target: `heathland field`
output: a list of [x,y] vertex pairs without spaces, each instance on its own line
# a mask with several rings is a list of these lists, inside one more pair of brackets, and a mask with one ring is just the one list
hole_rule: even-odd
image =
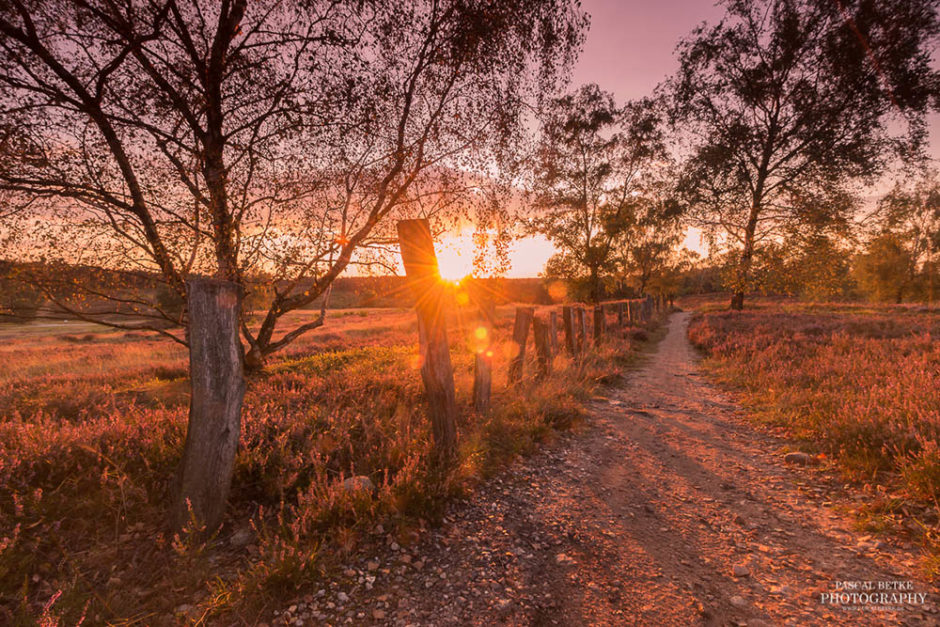
[[[568,567],[593,578],[594,590],[635,585],[670,599],[686,597],[668,584],[716,586],[713,617],[819,616],[818,596],[844,568],[873,577],[876,536],[889,565],[905,564],[905,577],[937,577],[940,486],[939,315],[923,308],[815,305],[759,300],[745,312],[727,312],[704,298],[682,304],[694,310],[687,336],[705,357],[700,364],[683,336],[688,313],[671,320],[669,338],[635,378],[623,376],[664,333],[657,318],[647,328],[611,326],[610,340],[575,361],[562,351],[550,376],[537,380],[531,341],[523,381],[507,384],[514,306],[499,306],[495,328],[493,412],[484,417],[471,410],[471,389],[477,320],[470,308],[454,307],[448,323],[459,411],[459,460],[449,476],[431,473],[431,438],[419,368],[415,313],[407,309],[353,309],[328,312],[327,323],[275,357],[263,372],[249,375],[230,506],[222,529],[204,543],[197,528],[174,536],[165,519],[186,429],[189,388],[184,347],[153,333],[110,331],[75,321],[0,327],[0,622],[125,623],[234,622],[332,616],[337,622],[392,613],[403,622],[435,616],[436,600],[426,596],[424,563],[435,564],[432,579],[456,595],[475,598],[452,617],[501,615],[504,599],[479,588],[485,581],[509,581],[519,545],[481,554],[479,542],[496,547],[509,540],[492,514],[537,536],[514,592],[518,620],[539,616],[543,580],[566,617],[602,616],[626,610],[606,592],[595,601],[565,601]],[[784,581],[801,582],[803,570],[767,556],[835,552],[838,564],[822,565],[798,610],[779,603],[756,610],[733,599],[763,599]],[[499,472],[580,423],[592,427],[570,441],[565,465],[536,461],[534,468]],[[446,509],[457,495],[471,496],[459,517],[483,535],[465,542]],[[469,567],[479,556],[508,554],[514,558],[487,563],[483,576]],[[636,542],[647,547],[649,564],[638,568]],[[373,561],[401,566],[368,575]],[[800,525],[810,520],[829,521],[812,533]],[[610,552],[590,553],[591,543],[611,543]],[[675,610],[676,620],[699,611],[692,605]],[[832,525],[854,530],[833,541]],[[676,577],[647,582],[660,568]],[[800,452],[799,466],[784,461],[787,452]],[[292,325],[308,321],[312,313],[295,314]],[[676,554],[696,568],[673,564]],[[735,421],[738,412],[759,428]],[[839,478],[837,495],[825,484]]]
[[[485,419],[471,411],[474,317],[459,307],[448,324],[460,412],[460,465],[445,482],[427,480],[430,436],[418,367],[416,319],[412,309],[332,310],[323,328],[309,334],[274,359],[262,373],[249,377],[228,519],[215,540],[205,544],[189,537],[168,535],[165,519],[172,478],[184,444],[189,391],[185,348],[147,332],[112,332],[74,321],[0,327],[0,591],[0,622],[35,620],[45,613],[74,623],[84,614],[89,621],[165,622],[234,612],[246,618],[290,594],[357,549],[379,520],[395,534],[433,521],[447,495],[458,493],[582,418],[584,402],[598,385],[615,380],[648,337],[644,329],[629,329],[576,364],[562,354],[551,377],[535,382],[531,363],[523,381],[507,392],[506,376],[513,307],[497,309],[494,357],[494,411]],[[344,478],[366,475],[375,486],[374,492],[343,489]],[[297,325],[312,314],[296,314]]]
[[940,568],[940,535],[937,528],[940,504],[940,347],[940,313],[923,307],[844,305],[800,305],[766,301],[743,313],[717,311],[705,304],[706,312],[691,321],[689,339],[707,355],[703,367],[720,383],[733,390],[755,420],[781,429],[796,440],[794,446],[817,455],[818,462],[834,463],[848,479],[858,482],[865,491],[858,517],[860,526],[867,531],[896,530],[917,540],[926,540],[928,570],[936,574]]

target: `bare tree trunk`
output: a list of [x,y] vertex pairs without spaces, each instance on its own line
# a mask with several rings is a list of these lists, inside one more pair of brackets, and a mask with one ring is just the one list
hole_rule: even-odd
[[595,266],[590,268],[591,293],[591,297],[594,304],[599,303],[603,298],[603,291],[601,281],[599,268]]
[[534,316],[534,308],[530,307],[517,307],[514,325],[513,336],[513,342],[516,346],[514,355],[510,363],[508,379],[511,384],[522,379],[525,354],[526,342],[528,335],[529,327]]
[[188,427],[182,460],[178,474],[178,490],[172,510],[172,524],[179,531],[191,522],[210,533],[219,527],[223,520],[240,432],[240,415],[245,389],[242,348],[239,338],[239,318],[242,290],[238,284],[223,280],[201,278],[189,280],[187,292],[189,327],[191,396]]
[[446,467],[455,457],[457,440],[456,421],[457,414],[452,365],[449,350],[444,312],[443,286],[441,282],[428,221],[423,219],[399,221],[397,227],[402,258],[408,280],[416,300],[416,311],[418,316],[419,346],[421,358],[421,373],[428,399],[430,419],[437,461]]
[[750,213],[748,222],[745,228],[744,248],[742,254],[739,264],[736,280],[735,290],[731,298],[730,309],[739,311],[743,310],[745,295],[748,285],[750,271],[752,264],[758,215],[758,210],[756,202]]

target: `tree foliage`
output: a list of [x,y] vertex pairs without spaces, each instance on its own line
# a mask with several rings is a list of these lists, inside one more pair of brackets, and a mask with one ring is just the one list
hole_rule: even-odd
[[856,275],[862,289],[873,300],[899,302],[907,298],[933,301],[937,269],[934,256],[940,242],[940,185],[936,172],[928,170],[919,178],[909,183],[899,182],[879,203],[873,236],[857,260]]
[[716,25],[701,27],[679,45],[681,69],[672,81],[674,120],[692,143],[683,182],[698,222],[710,235],[713,246],[731,249],[737,258],[734,275],[732,307],[743,307],[744,294],[752,285],[751,262],[767,244],[784,236],[784,227],[823,217],[842,217],[851,209],[852,183],[873,181],[895,156],[909,158],[919,153],[926,137],[925,114],[937,104],[940,76],[929,64],[938,31],[937,6],[931,0],[844,0],[728,0],[726,17]]
[[[186,277],[205,273],[241,283],[249,293],[262,284],[270,288],[257,325],[242,324],[250,362],[258,362],[299,335],[321,324],[322,318],[275,338],[278,320],[289,311],[312,304],[350,264],[371,262],[394,241],[386,225],[391,215],[433,215],[458,206],[455,201],[468,186],[466,172],[492,170],[522,131],[523,102],[537,99],[567,67],[579,45],[585,18],[570,0],[426,0],[421,2],[304,0],[253,3],[246,0],[170,0],[146,3],[96,0],[10,1],[0,7],[0,132],[5,158],[0,165],[0,187],[5,207],[19,209],[4,225],[4,255],[150,272],[182,299]],[[177,310],[164,311],[150,292],[136,295],[138,311],[180,324]]]
[[684,208],[674,194],[674,186],[669,178],[671,171],[659,172],[657,179],[645,183],[641,192],[631,198],[628,211],[623,212],[621,223],[616,226],[615,251],[614,258],[617,274],[639,294],[654,291],[663,293],[672,290],[674,274],[687,264],[686,254],[679,247],[684,235],[683,221]]
[[636,228],[644,222],[643,204],[637,200],[657,163],[666,158],[658,110],[652,101],[644,100],[617,107],[612,96],[593,84],[549,102],[542,115],[540,136],[534,162],[534,173],[531,194],[536,216],[531,221],[531,229],[545,235],[559,251],[547,269],[549,273],[584,279],[590,287],[591,298],[596,301],[602,298],[604,274],[612,274],[618,239],[627,229]]

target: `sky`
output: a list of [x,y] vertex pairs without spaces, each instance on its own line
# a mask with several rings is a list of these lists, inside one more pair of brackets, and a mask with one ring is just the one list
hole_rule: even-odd
[[[593,82],[614,95],[618,104],[650,95],[658,84],[676,71],[678,64],[674,51],[678,41],[703,21],[718,21],[723,12],[708,0],[582,0],[582,7],[590,16],[590,27],[580,56],[572,72],[571,88]],[[510,277],[533,277],[538,275],[553,252],[551,244],[538,236],[515,241],[510,253],[511,268],[506,274]],[[443,274],[459,274],[465,257],[457,247],[450,246],[438,251]],[[701,249],[695,233],[687,237],[686,246],[695,249]]]
[[[679,41],[705,20],[713,24],[721,18],[724,11],[710,0],[582,0],[582,8],[591,15],[590,26],[582,52],[572,74],[571,88],[593,82],[614,95],[618,103],[650,95],[656,86],[678,69],[675,48]],[[528,238],[516,242],[510,254],[511,268],[506,274],[510,277],[534,277],[540,273],[553,250],[549,242],[539,238]],[[461,266],[470,264],[453,246],[450,250],[440,251],[442,270],[457,275]],[[940,113],[930,116],[931,136],[930,154],[935,158],[940,158]],[[703,247],[696,232],[687,234],[685,246],[701,252]]]

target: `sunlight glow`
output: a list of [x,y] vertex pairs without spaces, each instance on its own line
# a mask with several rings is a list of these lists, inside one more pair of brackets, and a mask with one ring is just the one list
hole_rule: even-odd
[[471,235],[460,235],[458,236],[446,236],[437,244],[436,249],[440,274],[443,279],[457,284],[463,279],[473,274],[473,257],[474,249]]

